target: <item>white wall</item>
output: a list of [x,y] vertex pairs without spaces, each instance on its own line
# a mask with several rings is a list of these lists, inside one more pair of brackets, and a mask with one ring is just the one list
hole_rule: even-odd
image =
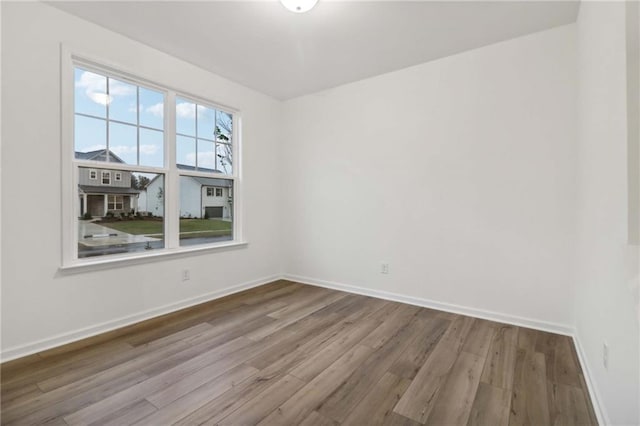
[[[530,319],[525,323],[569,331],[573,320],[572,301],[573,263],[575,232],[575,146],[576,52],[574,24],[471,51],[286,102],[284,112],[283,179],[286,271],[295,276],[362,287],[498,313],[510,319]],[[390,263],[390,275],[380,275],[380,262]]]
[[625,6],[626,22],[626,64],[627,102],[626,106],[627,112],[627,166],[628,218],[628,228],[629,242],[636,245],[640,243],[640,109],[640,4],[636,2],[626,2]]
[[[237,285],[272,277],[280,272],[280,256],[278,244],[277,205],[271,194],[277,185],[276,159],[281,108],[279,102],[216,76],[143,45],[67,14],[42,3],[2,2],[2,197],[11,203],[2,203],[2,351],[17,355],[21,346],[32,350],[43,344],[62,341],[68,333],[92,327]],[[157,81],[241,110],[245,123],[243,130],[244,153],[245,235],[250,244],[247,248],[187,257],[71,275],[59,272],[61,253],[60,181],[54,177],[60,176],[60,42],[65,42]],[[179,281],[183,267],[191,269],[191,280],[186,283]]]
[[[627,133],[627,102],[625,36],[625,5],[621,2],[582,2],[577,25],[579,54],[578,59],[579,78],[578,127],[579,154],[578,255],[576,302],[576,331],[590,375],[594,382],[605,415],[611,424],[640,424],[639,356],[638,298],[637,294],[638,272],[638,246],[628,246]],[[610,346],[610,365],[607,371],[602,365],[602,345],[605,340]]]

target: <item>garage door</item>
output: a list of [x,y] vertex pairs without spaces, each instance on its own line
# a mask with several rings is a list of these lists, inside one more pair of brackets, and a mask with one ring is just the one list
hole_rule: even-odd
[[205,207],[205,211],[207,214],[209,218],[222,218],[223,216],[223,207]]

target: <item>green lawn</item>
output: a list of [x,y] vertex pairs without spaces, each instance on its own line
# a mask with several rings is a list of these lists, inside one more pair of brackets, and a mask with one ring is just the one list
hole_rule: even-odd
[[[232,223],[226,221],[215,219],[180,219],[180,238],[197,238],[217,236],[227,236],[232,234]],[[163,229],[163,222],[159,221],[141,220],[128,220],[106,223],[100,223],[101,225],[123,232],[136,235],[157,236],[162,235]]]

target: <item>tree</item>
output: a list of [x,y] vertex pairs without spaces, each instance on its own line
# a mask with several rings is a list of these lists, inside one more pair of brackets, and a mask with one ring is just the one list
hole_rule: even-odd
[[132,173],[131,178],[131,188],[141,190],[145,189],[148,184],[150,183],[150,179],[147,177],[142,175],[138,176]]
[[232,152],[231,137],[233,128],[232,117],[231,115],[218,110],[215,131],[217,164],[216,168],[228,174],[231,173],[232,165]]
[[138,189],[144,189],[148,186],[151,181],[147,176],[139,176],[138,179]]

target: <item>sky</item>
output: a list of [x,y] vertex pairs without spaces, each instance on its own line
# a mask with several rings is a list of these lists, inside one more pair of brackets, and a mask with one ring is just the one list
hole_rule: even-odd
[[[106,148],[108,139],[109,149],[127,164],[138,164],[143,166],[162,167],[164,162],[163,147],[163,128],[164,102],[163,93],[90,72],[80,68],[75,68],[75,150],[79,152],[87,152]],[[187,165],[219,170],[230,174],[232,158],[230,146],[214,142],[214,130],[217,126],[229,140],[231,135],[224,129],[231,129],[232,119],[230,114],[200,105],[183,98],[176,98],[176,151],[177,163]],[[110,119],[107,123],[107,110]],[[138,136],[138,122],[140,127]]]

